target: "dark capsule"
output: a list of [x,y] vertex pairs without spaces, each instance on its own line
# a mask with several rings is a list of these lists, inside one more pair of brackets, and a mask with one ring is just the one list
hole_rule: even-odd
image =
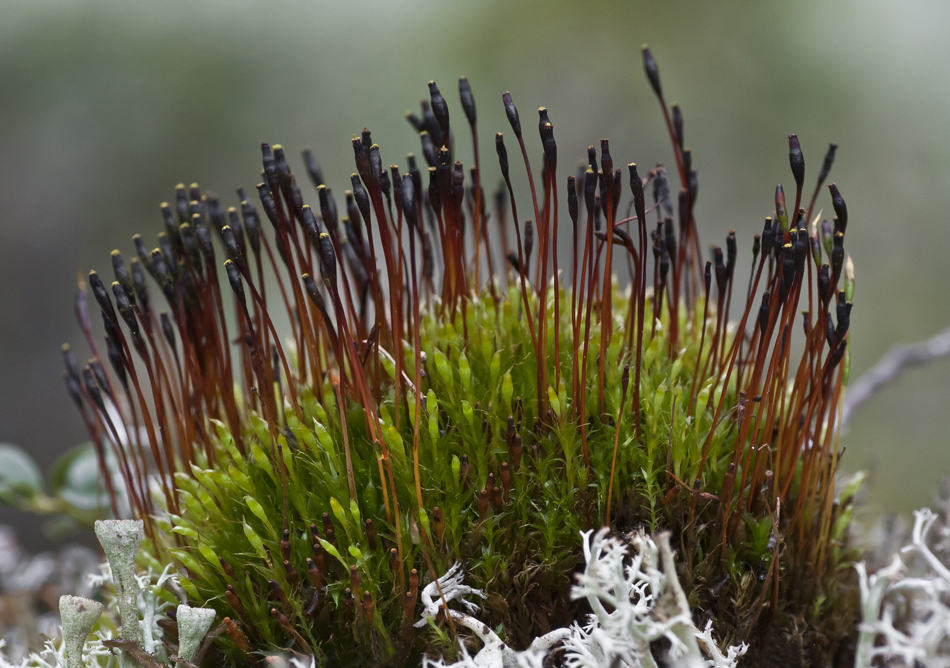
[[336,262],[336,258],[334,249],[330,235],[326,232],[322,232],[319,237],[319,245],[321,272],[324,282],[331,290],[335,291],[337,283]]
[[836,143],[831,143],[825,156],[821,169],[819,173],[818,182],[820,184],[824,182],[830,172],[835,159],[836,151],[838,147]]
[[112,250],[111,257],[114,274],[116,281],[120,283],[133,307],[136,302],[136,298],[133,286],[128,269],[123,260],[122,256],[118,250]]
[[726,264],[727,272],[730,277],[733,275],[737,257],[737,247],[735,231],[730,230],[727,235],[726,245],[727,243],[726,259],[727,257]]
[[788,230],[788,219],[786,209],[786,203],[784,190],[781,184],[777,184],[775,192],[775,207],[776,217],[783,232]]
[[225,248],[229,258],[240,266],[244,267],[244,260],[242,255],[235,235],[232,229],[229,225],[225,225],[221,230],[222,237],[224,242]]
[[[409,173],[402,177],[401,188],[401,206],[411,232],[415,229],[417,222],[416,202],[415,189],[412,177]],[[430,200],[433,193],[430,184]],[[435,172],[434,170],[429,173],[434,176]],[[434,209],[437,203],[433,203]],[[436,188],[436,194],[439,189]]]
[[836,184],[832,183],[829,188],[832,198],[832,203],[837,219],[837,225],[836,230],[842,233],[846,232],[848,217],[847,207],[845,201],[841,195]]
[[466,77],[460,77],[459,82],[459,91],[462,107],[470,126],[475,127],[476,123],[476,111],[474,99],[469,82]]
[[269,188],[275,191],[279,185],[276,161],[270,146],[268,143],[264,142],[261,146],[263,171]]
[[[128,391],[128,386],[125,359],[120,350],[117,343],[109,336],[105,337],[107,350],[107,354],[110,364],[123,387]],[[78,381],[78,373],[74,378]]]
[[241,200],[241,214],[243,225],[247,238],[252,250],[256,255],[260,255],[261,246],[260,233],[260,225],[255,206],[245,199]]
[[431,134],[426,131],[420,132],[420,139],[422,150],[422,152],[428,166],[433,167],[437,165],[437,158],[436,149]]
[[770,300],[771,296],[768,290],[763,293],[759,314],[759,325],[763,338],[763,344],[764,342],[764,336],[769,324],[770,314]]
[[783,248],[783,271],[781,279],[779,301],[784,303],[787,297],[795,277],[795,254],[792,244],[785,244]]
[[673,211],[670,199],[670,187],[666,169],[661,165],[654,170],[653,187],[653,193],[654,201],[657,206],[662,206],[666,215],[672,215]]
[[361,580],[357,567],[354,563],[349,566],[349,579],[351,584],[351,588],[355,591],[360,590]]
[[495,141],[496,151],[498,156],[500,169],[503,177],[507,180],[509,175],[509,165],[508,156],[502,133],[498,132],[495,136]]
[[326,306],[325,301],[318,287],[309,274],[303,274],[302,279],[309,297],[321,312],[326,312]]
[[239,615],[243,614],[244,609],[242,603],[233,586],[229,584],[226,589],[225,596],[228,602],[237,614]]
[[201,226],[195,227],[195,232],[199,247],[203,256],[209,273],[215,272],[217,264],[215,258],[214,246],[212,242],[211,234],[206,226]]
[[132,237],[136,250],[136,252],[142,264],[151,272],[150,261],[151,263],[151,256],[140,234],[136,234]]
[[835,333],[836,340],[841,341],[847,333],[850,325],[850,316],[853,304],[846,301],[846,296],[844,291],[839,291],[836,312],[838,322]]
[[609,149],[609,141],[606,139],[601,139],[601,170],[605,178],[609,178],[612,179],[613,175],[613,164]]
[[830,302],[831,294],[831,270],[829,264],[822,264],[819,271],[818,278],[818,292],[825,309],[827,309]]
[[373,521],[370,517],[365,520],[365,530],[366,536],[370,550],[375,551],[376,547],[377,535]]
[[116,325],[118,321],[113,305],[109,297],[105,287],[98,275],[95,271],[90,271],[89,276],[89,284],[92,290],[94,296],[102,311],[103,315],[111,324]]
[[791,134],[788,136],[789,146],[789,158],[791,170],[799,192],[804,184],[805,163],[799,140],[796,134]]
[[313,153],[310,149],[305,149],[302,154],[305,168],[312,182],[315,187],[325,183],[321,167],[319,165]]
[[366,619],[372,622],[375,614],[375,605],[371,593],[368,591],[364,591],[362,603],[363,611]]
[[508,120],[516,137],[520,139],[522,133],[519,116],[518,112],[513,102],[510,92],[506,91],[503,95],[503,102]]
[[371,145],[369,150],[370,164],[370,169],[375,181],[379,183],[384,173],[382,166],[382,163],[379,146],[375,144]]
[[[351,181],[353,197],[365,225],[369,225],[371,221],[370,212],[370,200],[368,194],[361,181],[360,176],[355,173],[351,175]],[[338,232],[334,230],[335,235]]]
[[99,387],[97,385],[92,371],[88,366],[83,368],[81,374],[84,388],[87,394],[94,404],[100,411],[105,412],[105,408]]
[[833,241],[833,248],[831,253],[832,281],[833,285],[837,287],[842,272],[844,261],[844,249],[843,247],[844,235],[841,231],[835,233]]
[[176,211],[179,224],[185,222],[189,219],[188,206],[189,200],[187,191],[183,183],[179,183],[176,187]]
[[576,184],[576,178],[572,175],[567,176],[567,198],[569,215],[572,221],[574,228],[576,238],[576,230],[578,218],[578,204]]
[[137,336],[139,333],[138,323],[131,304],[125,291],[117,280],[111,284],[112,291],[116,301],[116,306],[120,315],[133,335]]
[[659,248],[659,278],[661,286],[665,286],[666,284],[671,264],[670,259],[670,253],[667,245],[661,238],[657,244]]
[[338,221],[336,205],[330,189],[324,186],[320,186],[317,190],[322,220],[329,230],[336,232],[338,229]]
[[449,142],[449,115],[448,106],[435,81],[430,81],[428,84],[430,94],[431,106],[432,111],[439,125],[442,135],[442,140],[443,146],[448,146]]
[[391,184],[389,172],[383,169],[380,173],[379,178],[381,190],[388,201],[391,196]]
[[523,444],[521,435],[516,433],[513,442],[511,449],[510,457],[512,470],[516,473],[519,471],[523,453]]
[[440,545],[444,539],[445,525],[441,509],[436,505],[432,510],[432,525]]
[[597,187],[598,179],[596,174],[592,168],[588,167],[584,177],[584,184],[585,206],[589,217],[592,216],[595,210],[596,206]]
[[477,506],[479,521],[484,521],[487,516],[487,512],[489,504],[489,493],[487,489],[483,488],[478,495]]
[[89,360],[88,365],[94,376],[99,387],[111,398],[112,394],[110,388],[110,384],[107,379],[105,371],[100,362],[94,358]]
[[675,257],[676,255],[677,244],[674,226],[672,218],[668,217],[663,220],[663,227],[665,235],[665,244],[666,252],[669,257]]
[[[442,203],[439,185],[438,170],[434,166],[427,169],[429,176],[428,191],[429,203],[433,211],[438,215],[442,210]],[[407,175],[411,183],[412,181],[411,175]]]
[[718,293],[722,299],[725,294],[728,277],[728,271],[724,261],[723,252],[720,246],[714,246],[713,251],[715,266],[715,274]]
[[373,175],[371,171],[369,152],[369,146],[365,144],[362,138],[354,135],[352,141],[355,162],[359,176],[367,183],[373,183]]
[[292,589],[296,589],[299,585],[300,580],[299,575],[295,568],[292,565],[289,560],[284,560],[283,564],[284,566],[286,576],[289,584]]
[[135,302],[140,308],[145,313],[149,312],[149,307],[150,301],[145,279],[145,273],[142,268],[142,263],[139,258],[132,258],[129,265],[130,269],[132,290],[135,297]]
[[553,173],[556,169],[557,165],[557,147],[553,132],[553,126],[550,122],[546,122],[540,128],[540,132],[545,161],[545,167]]
[[242,282],[238,268],[230,258],[224,264],[232,290],[242,306],[246,309],[246,299]]
[[309,581],[314,588],[318,590],[322,588],[322,576],[319,568],[313,559],[308,557],[306,561]]
[[257,187],[260,201],[267,217],[274,229],[279,229],[279,220],[276,205],[273,194],[266,184],[260,183]]
[[176,345],[173,326],[167,311],[160,311],[160,323],[162,332],[172,351],[174,354],[176,351]]
[[681,151],[685,150],[684,129],[682,112],[680,107],[676,102],[672,106],[672,111],[674,131],[676,139]]
[[319,232],[320,234],[319,224],[314,213],[309,205],[304,205],[301,210],[302,216],[302,223],[307,236],[314,248],[319,248]]
[[657,96],[661,96],[662,92],[657,64],[648,47],[645,44],[642,48],[642,52],[645,71],[651,86]]

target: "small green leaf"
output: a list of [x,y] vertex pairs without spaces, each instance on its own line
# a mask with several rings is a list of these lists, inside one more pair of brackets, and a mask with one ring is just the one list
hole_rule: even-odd
[[436,349],[433,354],[436,370],[443,384],[450,387],[452,383],[452,373],[446,357],[442,351]]
[[501,351],[496,351],[492,357],[489,368],[490,374],[491,387],[496,387],[500,373],[501,359]]
[[271,535],[271,538],[276,540],[277,536],[276,530],[269,520],[263,507],[258,501],[249,495],[245,495],[244,500],[250,510],[265,526]]
[[507,414],[512,414],[512,408],[511,403],[513,392],[513,383],[510,371],[504,375],[502,382],[502,397]]
[[459,374],[462,387],[468,394],[471,390],[471,369],[467,357],[464,352],[460,354],[458,365],[459,363]]
[[329,500],[332,512],[340,523],[345,526],[349,524],[348,520],[340,503],[336,498],[331,496]]
[[262,539],[246,521],[243,524],[243,529],[246,537],[253,548],[261,558],[267,560],[267,553],[264,547]]
[[217,555],[212,548],[202,543],[199,543],[198,550],[203,557],[207,560],[209,564],[222,575],[224,575],[224,570],[219,560]]
[[344,561],[339,552],[333,545],[324,539],[320,538],[319,541],[324,550],[329,554],[334,557],[338,560],[346,567],[346,562]]
[[560,400],[553,387],[549,386],[548,389],[548,398],[551,408],[557,417],[561,417],[561,405]]

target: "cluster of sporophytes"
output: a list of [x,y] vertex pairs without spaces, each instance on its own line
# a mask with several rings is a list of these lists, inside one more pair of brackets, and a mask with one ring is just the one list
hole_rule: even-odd
[[[113,515],[144,519],[143,562],[176,565],[189,600],[215,610],[228,629],[212,646],[218,661],[247,666],[276,651],[311,655],[326,665],[418,662],[421,653],[455,652],[457,628],[445,618],[418,629],[420,588],[461,562],[467,583],[487,592],[483,618],[514,648],[585,614],[568,596],[574,571],[583,564],[580,531],[607,525],[617,532],[670,529],[688,602],[725,643],[750,642],[749,660],[779,651],[790,663],[830,658],[853,642],[857,606],[845,534],[850,510],[835,503],[833,482],[839,461],[837,418],[848,373],[847,341],[854,277],[842,246],[848,223],[846,204],[832,183],[833,224],[814,211],[837,147],[830,147],[809,198],[799,139],[789,136],[795,203],[777,187],[774,213],[753,240],[749,284],[736,286],[738,243],[734,232],[704,260],[694,213],[699,188],[679,106],[667,107],[653,57],[644,49],[646,76],[662,107],[676,168],[615,167],[607,139],[587,148],[587,165],[565,177],[548,111],[539,109],[541,165],[529,161],[530,142],[510,93],[502,95],[511,133],[494,135],[501,185],[492,197],[483,188],[498,172],[484,169],[472,92],[464,77],[458,87],[474,163],[468,170],[458,158],[448,104],[433,81],[420,116],[408,115],[421,140],[424,167],[410,154],[405,170],[386,168],[368,130],[352,139],[356,168],[340,209],[311,152],[304,152],[305,170],[317,192],[312,208],[281,147],[263,144],[263,180],[253,198],[239,188],[237,207],[227,208],[214,194],[178,185],[174,202],[160,206],[165,226],[153,251],[136,235],[137,256],[128,263],[114,250],[111,288],[93,271],[79,286],[76,309],[93,358],[81,369],[67,347],[65,380],[96,445]],[[509,172],[511,146],[528,179],[528,197],[516,198]],[[86,289],[102,312],[104,347],[92,335]],[[571,244],[559,250],[560,230],[570,224]],[[289,321],[289,332],[277,329],[278,312]]]

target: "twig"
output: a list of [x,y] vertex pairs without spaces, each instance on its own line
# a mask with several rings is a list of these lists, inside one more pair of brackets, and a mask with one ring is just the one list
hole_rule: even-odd
[[103,645],[111,650],[119,649],[126,652],[139,664],[145,668],[166,668],[163,664],[158,661],[135,641],[118,638],[103,640]]
[[950,326],[948,328],[930,338],[915,344],[899,344],[895,346],[869,370],[849,386],[844,399],[841,421],[841,429],[846,430],[853,413],[858,407],[883,388],[893,382],[906,368],[923,365],[950,354]]

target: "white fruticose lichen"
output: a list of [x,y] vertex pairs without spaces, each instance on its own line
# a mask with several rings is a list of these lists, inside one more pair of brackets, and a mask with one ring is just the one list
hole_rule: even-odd
[[474,604],[459,597],[469,594],[483,597],[482,592],[464,585],[457,564],[436,583],[428,584],[422,593],[423,618],[416,626],[431,622],[441,610],[459,625],[472,630],[484,646],[473,657],[462,644],[460,660],[450,664],[424,657],[423,668],[540,668],[550,652],[558,651],[563,664],[572,668],[651,668],[658,665],[649,648],[652,642],[662,639],[669,641],[671,662],[685,668],[735,668],[738,660],[746,651],[747,646],[730,647],[724,655],[713,640],[710,623],[702,632],[694,625],[684,594],[676,575],[667,534],[660,534],[655,541],[641,531],[621,538],[609,536],[606,530],[582,533],[586,566],[571,594],[574,599],[585,599],[593,611],[587,624],[558,629],[536,639],[527,651],[517,652],[510,648],[486,625],[470,615],[446,607],[449,602],[459,600],[471,613],[478,609]]
[[[669,646],[667,665],[689,668],[735,668],[748,647],[742,645],[720,650],[708,620],[702,632],[694,625],[675,571],[668,536],[661,534],[654,539],[640,532],[618,537],[603,531],[582,533],[585,564],[571,597],[586,600],[593,612],[586,624],[555,630],[536,639],[528,650],[519,653],[508,646],[496,632],[472,615],[479,607],[464,596],[485,597],[481,591],[465,585],[458,565],[422,590],[423,616],[416,626],[435,623],[439,613],[451,616],[456,625],[468,629],[483,645],[473,656],[462,644],[458,661],[451,663],[424,657],[423,668],[542,668],[554,654],[568,668],[650,668],[658,665],[649,646],[662,638]],[[857,564],[863,615],[854,667],[894,666],[950,668],[950,511],[950,504],[939,516],[927,508],[916,512],[911,540],[887,566],[869,574],[864,563]],[[13,664],[6,659],[0,639],[0,668],[115,668],[117,658],[105,643],[115,640],[108,624],[99,626],[91,640],[85,641],[98,616],[95,602],[79,597],[62,597],[63,638],[48,641],[44,650]],[[159,576],[132,573],[135,597],[135,625],[143,647],[159,666],[167,662],[159,619],[166,617],[171,604],[155,592],[162,587],[181,592],[169,567]],[[179,605],[179,659],[190,661],[214,620],[214,612]],[[292,668],[316,668],[316,658],[269,657],[270,664]],[[94,589],[116,583],[113,568],[103,563],[102,575],[89,577]],[[121,616],[121,598],[107,599],[110,617]],[[453,600],[466,608],[465,613],[447,607]]]
[[[862,620],[854,668],[870,668],[875,665],[924,666],[928,668],[950,667],[950,571],[928,544],[928,537],[939,516],[927,508],[916,511],[911,543],[903,548],[889,565],[869,575],[863,562],[856,565],[862,600]],[[946,533],[947,525],[944,516],[940,533]]]
[[179,636],[178,658],[188,662],[193,660],[201,643],[210,630],[215,618],[215,610],[207,608],[195,608],[182,604],[177,607],[177,620]]
[[103,611],[104,607],[102,603],[84,597],[65,595],[60,597],[59,605],[62,624],[63,650],[68,668],[83,668],[82,653],[86,640]]

